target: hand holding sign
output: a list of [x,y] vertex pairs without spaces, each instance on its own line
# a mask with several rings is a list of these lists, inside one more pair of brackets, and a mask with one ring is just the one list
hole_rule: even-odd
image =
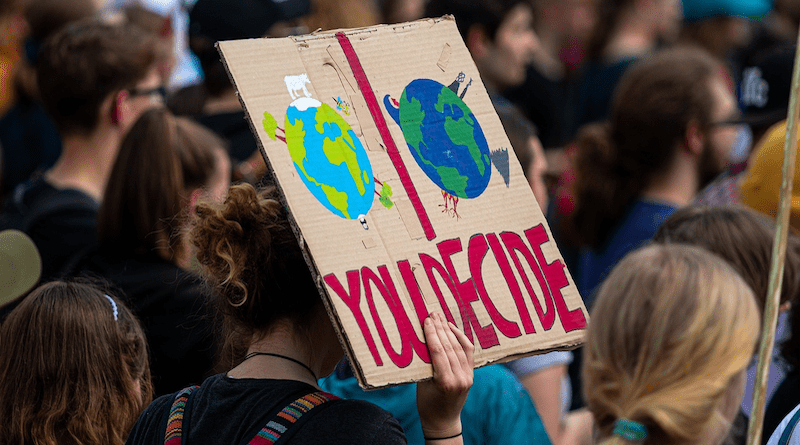
[[460,420],[460,414],[473,380],[473,355],[474,347],[467,337],[453,323],[448,323],[441,314],[433,313],[425,320],[423,327],[433,367],[433,379],[417,384],[417,404],[424,436],[428,438],[447,438],[460,435],[462,428]]

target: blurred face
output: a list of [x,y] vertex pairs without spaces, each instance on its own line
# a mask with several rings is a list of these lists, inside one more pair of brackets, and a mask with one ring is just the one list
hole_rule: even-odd
[[656,12],[655,21],[658,31],[658,36],[664,40],[670,42],[677,39],[680,29],[683,17],[683,12],[681,0],[656,0]]
[[528,144],[533,155],[528,171],[529,175],[528,180],[535,197],[540,208],[545,212],[548,205],[548,193],[544,177],[546,173],[548,166],[544,151],[540,141],[537,137],[531,137]]
[[481,74],[485,78],[497,88],[501,89],[521,84],[525,79],[527,66],[538,44],[538,40],[532,28],[533,17],[531,8],[526,3],[520,3],[509,12],[497,32],[494,41],[487,44],[487,51],[480,64]]
[[712,110],[712,124],[705,140],[705,145],[700,163],[701,186],[712,180],[726,168],[730,154],[739,130],[739,125],[731,122],[739,117],[739,112],[735,98],[727,82],[720,76],[715,76],[710,83],[714,106]]
[[135,87],[128,90],[128,96],[126,101],[123,119],[122,123],[127,130],[144,112],[152,107],[158,106],[162,106],[164,103],[162,78],[157,68],[153,67],[148,73]]

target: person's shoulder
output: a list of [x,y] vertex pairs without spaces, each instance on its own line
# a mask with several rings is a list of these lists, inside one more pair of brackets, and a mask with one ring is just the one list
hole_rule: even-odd
[[167,418],[172,405],[177,396],[177,393],[160,396],[145,408],[134,425],[127,439],[126,445],[160,445],[164,443],[164,439],[166,432]]
[[406,444],[405,436],[401,426],[391,413],[371,403],[359,400],[340,399],[335,401],[322,413],[313,419],[314,425],[309,429],[323,435],[326,439],[326,443],[334,444],[343,443],[399,444]]

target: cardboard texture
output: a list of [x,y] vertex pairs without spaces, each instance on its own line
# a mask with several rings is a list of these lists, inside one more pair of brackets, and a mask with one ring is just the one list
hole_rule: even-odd
[[277,39],[258,39],[220,42],[218,46],[267,160],[279,184],[331,316],[361,385],[367,389],[429,378],[433,373],[420,324],[431,310],[441,312],[463,330],[476,346],[476,366],[546,351],[572,348],[581,343],[589,316],[564,264],[452,16],[408,23]]

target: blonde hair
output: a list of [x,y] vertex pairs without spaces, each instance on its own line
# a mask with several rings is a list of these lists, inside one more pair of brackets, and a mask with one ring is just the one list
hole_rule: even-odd
[[587,402],[604,444],[625,443],[626,439],[611,435],[615,422],[623,418],[644,424],[648,429],[647,444],[695,442],[715,422],[727,428],[720,415],[719,409],[730,383],[747,365],[752,356],[759,332],[759,312],[751,289],[723,260],[702,249],[680,245],[654,245],[632,252],[618,264],[601,287],[592,312],[592,323],[589,329],[582,373]]

